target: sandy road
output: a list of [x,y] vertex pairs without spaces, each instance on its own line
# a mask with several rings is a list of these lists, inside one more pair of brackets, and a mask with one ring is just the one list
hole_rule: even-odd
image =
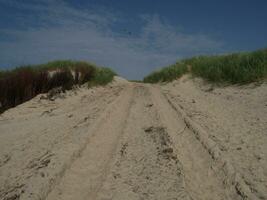
[[[95,199],[99,200],[110,199],[201,199],[239,199],[238,195],[234,192],[224,188],[223,183],[220,179],[212,170],[212,159],[203,147],[198,142],[179,116],[168,103],[158,88],[147,85],[137,84],[133,84],[127,88],[127,93],[120,97],[113,112],[107,117],[101,126],[96,129],[97,133],[89,142],[81,157],[74,162],[69,170],[67,170],[61,181],[48,196],[47,200],[60,199]],[[181,140],[181,135],[177,134],[178,133],[185,135]]]
[[[126,200],[153,199],[172,200],[176,199],[187,200],[205,200],[250,199],[250,197],[242,194],[236,184],[228,183],[221,164],[201,142],[194,131],[185,121],[183,115],[177,111],[171,102],[164,94],[160,87],[143,84],[127,82],[93,90],[80,91],[75,95],[49,104],[33,100],[2,115],[0,121],[1,138],[6,140],[1,144],[0,163],[0,199],[7,200],[15,199],[82,200],[86,199],[99,200]],[[13,134],[12,138],[2,132]]]

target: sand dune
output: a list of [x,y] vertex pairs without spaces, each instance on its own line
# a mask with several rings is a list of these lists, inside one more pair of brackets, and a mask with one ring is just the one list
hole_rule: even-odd
[[112,199],[116,200],[135,199],[195,199],[208,200],[267,199],[267,145],[267,84],[257,86],[253,85],[218,88],[199,80],[184,76],[179,80],[163,85],[154,85],[138,83],[131,83],[117,76],[111,84],[104,87],[86,88],[78,88],[58,96],[52,100],[45,98],[46,94],[39,95],[30,101],[8,110],[0,116],[0,199],[6,200],[17,199],[78,200],[83,199],[102,200]]

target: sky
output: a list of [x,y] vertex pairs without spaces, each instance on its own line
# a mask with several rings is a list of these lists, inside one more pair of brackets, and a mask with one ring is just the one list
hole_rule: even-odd
[[174,63],[180,59],[198,55],[207,55],[220,54],[243,51],[250,51],[267,47],[267,0],[204,0],[200,1],[194,0],[143,0],[0,0],[0,69],[6,69],[21,65],[45,63],[49,61],[63,59],[82,60],[91,62],[101,66],[111,67],[120,75],[128,79],[141,79],[152,71]]

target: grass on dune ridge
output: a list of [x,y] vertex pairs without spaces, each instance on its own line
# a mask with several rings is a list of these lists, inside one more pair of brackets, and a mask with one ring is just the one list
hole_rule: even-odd
[[159,82],[167,82],[171,81],[180,77],[186,73],[190,73],[194,76],[202,77],[206,80],[216,83],[244,84],[256,81],[259,81],[267,78],[267,49],[263,49],[255,51],[244,53],[236,53],[227,55],[209,56],[200,56],[182,60],[178,62],[170,67],[167,67],[153,73],[144,78],[144,82],[152,83]]
[[147,83],[167,82],[169,82],[176,79],[180,77],[188,71],[187,68],[187,66],[183,63],[177,62],[176,64],[172,65],[169,66],[161,69],[157,71],[153,72],[149,75],[144,78],[144,82]]
[[100,85],[105,85],[112,81],[114,76],[117,74],[109,68],[103,67],[99,68],[96,68],[96,72],[91,81],[88,82],[88,86],[91,87],[89,86]]
[[7,109],[15,106],[28,100],[41,93],[45,93],[52,89],[57,87],[61,87],[63,91],[71,89],[75,85],[81,85],[88,82],[88,86],[99,85],[104,85],[112,81],[115,74],[111,69],[107,68],[99,67],[93,64],[87,62],[79,61],[64,60],[55,61],[49,62],[45,64],[24,66],[16,68],[12,70],[0,71],[0,113]]

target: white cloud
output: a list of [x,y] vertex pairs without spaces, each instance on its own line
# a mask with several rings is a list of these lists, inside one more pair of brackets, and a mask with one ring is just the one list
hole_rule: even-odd
[[[201,53],[220,50],[222,44],[209,38],[208,36],[201,34],[187,34],[183,33],[177,28],[164,22],[160,16],[156,15],[151,16],[147,15],[143,15],[140,20],[144,20],[144,25],[138,35],[125,35],[117,34],[116,30],[112,30],[112,25],[116,24],[120,19],[114,12],[108,11],[102,8],[97,9],[87,8],[79,9],[73,7],[61,0],[51,1],[42,1],[27,3],[7,3],[11,6],[33,12],[39,25],[30,27],[20,30],[17,29],[0,31],[0,36],[4,34],[12,38],[12,40],[0,41],[0,64],[9,65],[16,65],[32,63],[40,63],[55,59],[79,59],[92,61],[98,64],[112,67],[120,74],[131,79],[137,79],[148,73],[156,67],[168,65],[174,62],[181,57]],[[25,16],[25,20],[32,20]],[[5,3],[5,1],[0,0],[0,2]],[[21,12],[26,15],[26,12]]]

